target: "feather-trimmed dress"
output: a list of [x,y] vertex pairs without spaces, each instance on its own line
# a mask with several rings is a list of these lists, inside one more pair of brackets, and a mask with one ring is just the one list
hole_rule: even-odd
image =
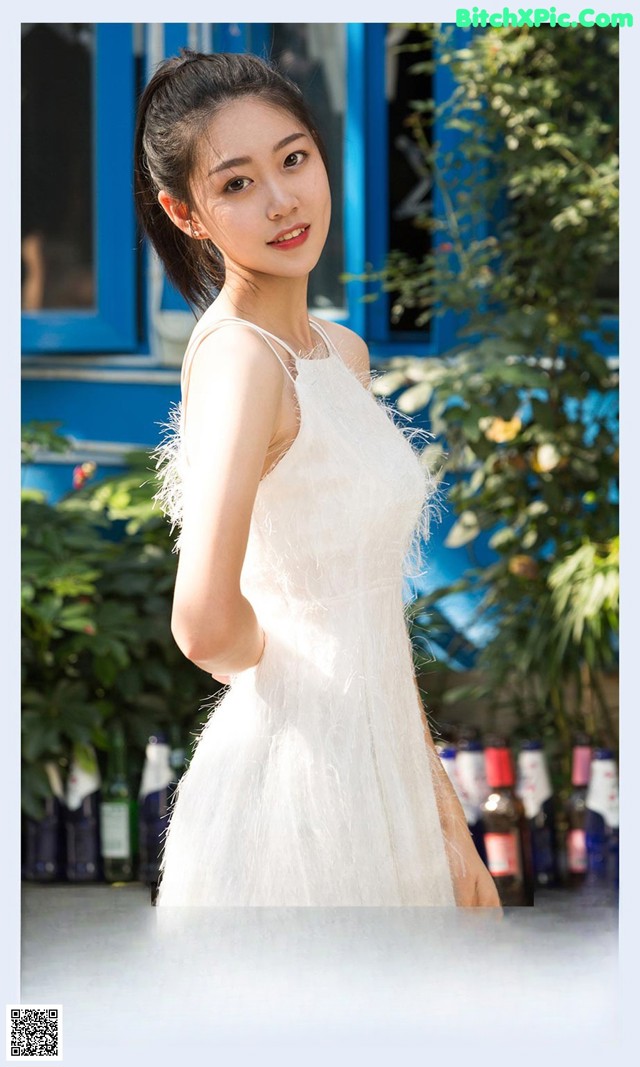
[[[392,409],[349,369],[321,324],[310,318],[310,326],[322,340],[310,356],[299,357],[280,339],[244,319],[212,319],[210,308],[196,325],[183,362],[182,399],[192,358],[202,338],[232,322],[257,330],[294,384],[299,420],[298,436],[283,457],[262,477],[255,500],[240,585],[267,636],[260,663],[232,676],[230,685],[215,696],[189,764],[176,790],[162,855],[157,906],[455,906],[450,860],[436,802],[439,758],[425,742],[423,713],[416,688],[403,596],[404,578],[415,573],[438,491],[413,442],[426,431],[399,427]],[[181,525],[183,479],[189,474],[182,436],[182,403],[174,405],[155,456],[161,479],[157,500],[175,527]],[[291,355],[294,378],[281,352]]]

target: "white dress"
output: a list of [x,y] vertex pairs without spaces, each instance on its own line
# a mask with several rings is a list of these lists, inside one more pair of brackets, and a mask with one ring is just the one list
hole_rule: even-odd
[[[181,488],[187,465],[181,433],[185,383],[197,344],[214,330],[238,321],[258,331],[294,383],[299,416],[298,436],[285,454],[261,480],[255,500],[240,586],[266,633],[266,646],[259,664],[232,676],[230,686],[215,695],[191,760],[176,792],[162,856],[157,906],[350,906],[455,905],[450,863],[436,803],[438,756],[426,744],[403,602],[403,584],[419,554],[438,493],[412,442],[426,431],[400,429],[391,410],[348,367],[319,322],[308,320],[326,344],[301,358],[271,333],[237,318],[214,322],[207,311],[196,325],[183,362],[182,403],[172,406],[164,440],[155,453],[162,480],[157,499],[175,527],[181,524]],[[295,379],[279,353],[280,346],[294,359]]]

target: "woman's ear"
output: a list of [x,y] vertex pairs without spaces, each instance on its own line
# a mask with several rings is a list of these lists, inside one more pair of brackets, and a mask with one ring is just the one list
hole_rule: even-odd
[[187,205],[180,201],[172,197],[166,191],[162,190],[158,194],[158,201],[163,209],[178,228],[188,235],[196,239],[205,239],[208,235],[200,230],[197,220],[192,217]]

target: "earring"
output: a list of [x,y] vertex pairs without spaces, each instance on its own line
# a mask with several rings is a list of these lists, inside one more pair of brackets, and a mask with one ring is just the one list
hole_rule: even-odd
[[189,229],[191,237],[195,239],[201,236],[199,229],[195,228],[191,220],[189,220]]

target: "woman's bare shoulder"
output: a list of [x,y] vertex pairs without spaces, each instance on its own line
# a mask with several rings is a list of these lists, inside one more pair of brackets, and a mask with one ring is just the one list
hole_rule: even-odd
[[207,324],[195,335],[187,353],[193,357],[197,352],[203,354],[199,360],[191,359],[201,381],[210,376],[214,377],[226,371],[241,379],[244,375],[245,371],[259,376],[258,385],[263,384],[264,379],[276,383],[282,383],[282,362],[260,333],[240,321],[219,322],[211,317]]
[[212,412],[216,412],[216,421],[221,423],[221,411],[229,421],[232,408],[247,425],[253,425],[266,414],[270,420],[270,432],[272,436],[278,431],[284,380],[283,368],[275,354],[257,332],[240,323],[230,323],[202,333],[195,348],[188,354],[190,360],[183,367],[182,388],[183,434],[189,425],[205,442],[211,429]]
[[366,387],[370,381],[370,357],[367,344],[356,332],[336,322],[329,320],[319,320],[325,329],[345,363]]

